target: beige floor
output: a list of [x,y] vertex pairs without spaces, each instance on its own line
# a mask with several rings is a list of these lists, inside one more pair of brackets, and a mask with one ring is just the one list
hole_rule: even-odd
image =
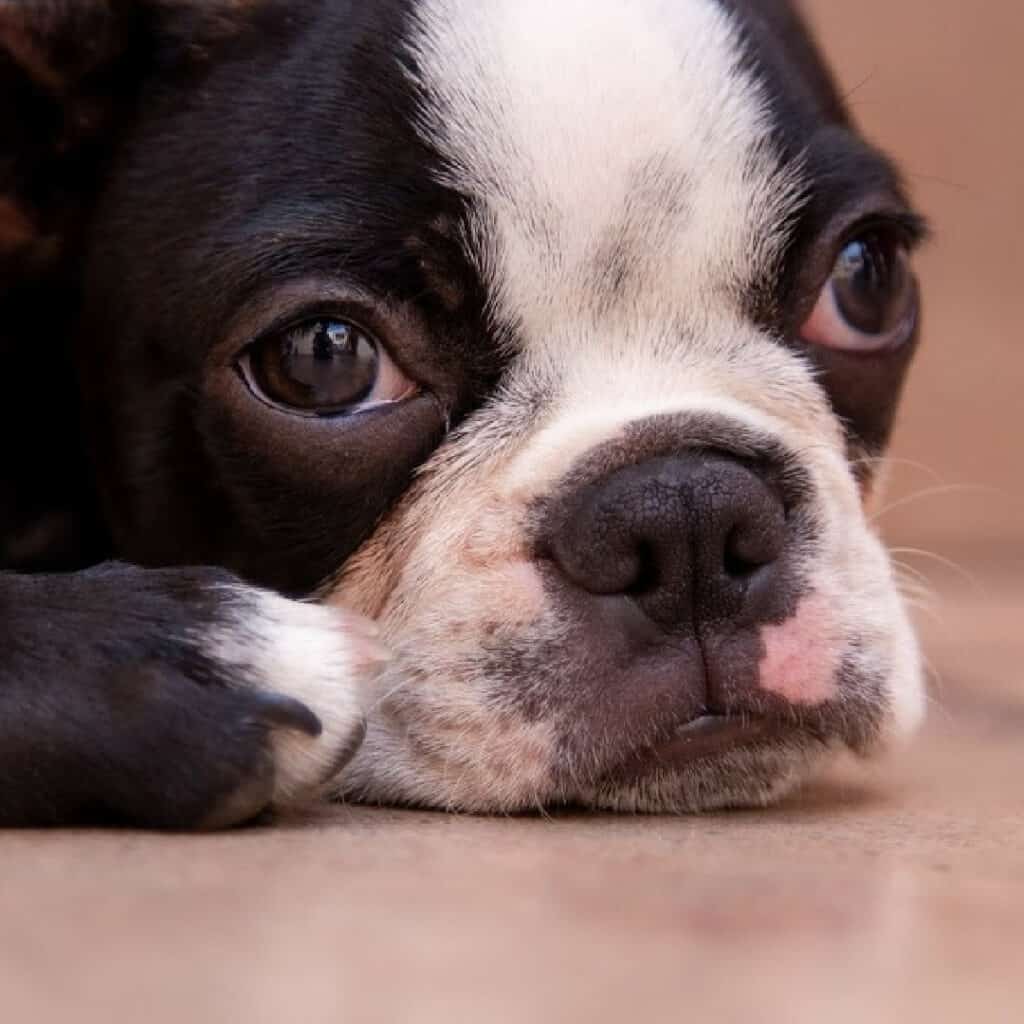
[[938,603],[936,622],[925,628],[939,677],[930,728],[917,748],[893,763],[868,771],[851,765],[776,812],[681,819],[460,820],[432,815],[342,809],[320,824],[199,839],[114,834],[0,835],[0,1019],[12,1022],[77,1022],[562,1021],[1008,1022],[1024,1018],[1024,593],[989,576]]

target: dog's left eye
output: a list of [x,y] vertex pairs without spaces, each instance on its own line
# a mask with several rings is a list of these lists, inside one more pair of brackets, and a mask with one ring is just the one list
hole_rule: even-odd
[[830,348],[853,352],[878,352],[897,345],[911,337],[917,319],[918,289],[911,267],[908,247],[900,238],[879,231],[866,233],[847,242],[841,252],[812,314],[801,331],[803,340]]
[[369,332],[352,322],[341,319],[322,318],[303,322],[282,332],[268,336],[252,345],[243,355],[239,365],[251,390],[270,405],[295,414],[311,417],[334,417],[402,400],[415,394],[417,388],[399,369],[382,346]]

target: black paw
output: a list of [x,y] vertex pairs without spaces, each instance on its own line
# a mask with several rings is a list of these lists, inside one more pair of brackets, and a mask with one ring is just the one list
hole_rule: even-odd
[[316,794],[354,755],[364,734],[362,689],[384,654],[375,643],[372,625],[347,613],[290,601],[249,587],[217,571],[149,572],[115,565],[82,575],[38,578],[0,577],[0,637],[5,653],[0,661],[0,824],[37,825],[106,822],[169,829],[220,828],[248,821],[270,808],[279,808]]

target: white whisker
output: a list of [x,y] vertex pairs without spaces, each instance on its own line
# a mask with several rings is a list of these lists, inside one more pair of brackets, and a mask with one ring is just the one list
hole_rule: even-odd
[[893,502],[884,508],[872,514],[869,520],[873,523],[878,523],[881,519],[897,510],[924,500],[957,495],[970,494],[1007,497],[1007,495],[994,488],[982,485],[960,484],[950,484],[928,488],[908,495]]
[[985,587],[978,576],[959,563],[941,554],[922,549],[905,547],[891,548],[892,556],[908,556],[928,560],[946,568],[970,586],[980,597],[986,593]]

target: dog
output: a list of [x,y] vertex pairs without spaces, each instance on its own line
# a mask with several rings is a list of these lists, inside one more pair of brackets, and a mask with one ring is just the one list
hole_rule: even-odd
[[0,494],[0,823],[9,826],[108,824],[185,830],[229,827],[324,798],[484,813],[564,808],[680,814],[773,803],[842,750],[869,757],[912,734],[924,714],[921,659],[890,559],[870,519],[897,405],[920,334],[921,300],[910,257],[926,231],[893,164],[862,139],[801,15],[784,0],[5,0],[0,1],[0,283],[4,450]]

